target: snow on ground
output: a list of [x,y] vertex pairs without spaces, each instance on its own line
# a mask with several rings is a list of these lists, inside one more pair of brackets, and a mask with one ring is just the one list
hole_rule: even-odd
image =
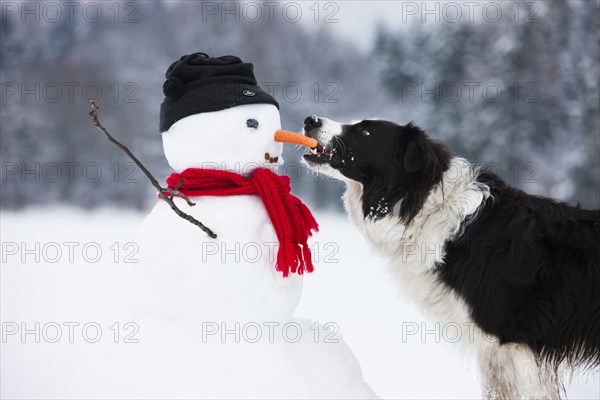
[[[169,376],[168,364],[176,364],[184,352],[197,350],[177,347],[177,336],[187,343],[192,340],[185,324],[174,320],[171,328],[174,344],[164,348],[152,348],[151,355],[143,345],[145,323],[151,324],[143,315],[132,313],[125,303],[140,297],[128,282],[144,273],[142,265],[127,262],[136,259],[136,245],[129,236],[145,215],[115,210],[89,212],[63,208],[59,209],[34,209],[18,213],[0,212],[0,231],[2,240],[1,301],[2,336],[1,351],[1,396],[13,398],[46,397],[35,387],[52,387],[53,382],[85,375],[103,377],[79,393],[88,397],[107,392],[106,386],[124,387],[139,378],[140,395],[157,395],[160,382],[144,382],[134,368],[137,364],[121,366],[107,364],[111,354],[117,353],[126,361],[127,355],[143,360],[146,369],[159,373],[163,381],[178,382],[186,379]],[[381,398],[480,398],[480,393],[473,361],[461,354],[454,343],[459,335],[469,335],[469,327],[449,325],[441,326],[425,318],[408,302],[399,297],[386,271],[384,259],[372,254],[359,234],[342,215],[316,214],[322,230],[313,241],[317,271],[306,276],[302,298],[295,316],[328,324],[330,330],[340,332],[360,363],[365,379]],[[597,371],[575,376],[566,389],[570,399],[600,399],[600,379]],[[22,341],[21,322],[35,331],[35,321],[40,322],[38,344],[35,333],[28,333]],[[194,376],[194,363],[186,367],[190,370],[189,380]],[[103,334],[97,339],[96,330],[99,326]],[[185,395],[185,388],[179,387],[178,394]],[[57,339],[58,323],[62,336]],[[113,376],[105,370],[114,370]]]

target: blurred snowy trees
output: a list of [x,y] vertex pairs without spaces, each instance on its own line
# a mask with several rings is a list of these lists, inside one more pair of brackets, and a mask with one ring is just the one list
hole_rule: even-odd
[[[205,17],[200,2],[155,1],[151,2],[102,3],[103,18],[81,17],[81,8],[71,21],[65,14],[52,23],[51,9],[37,23],[33,15],[13,15],[3,2],[0,30],[0,72],[2,87],[0,110],[0,159],[2,164],[1,207],[18,208],[33,204],[69,203],[88,207],[107,205],[147,208],[156,200],[152,189],[140,172],[90,125],[88,99],[95,99],[101,107],[100,116],[104,124],[136,153],[160,179],[169,173],[158,134],[158,115],[165,69],[182,54],[199,51],[213,55],[234,54],[253,63],[258,82],[279,100],[284,129],[299,130],[306,115],[317,114],[343,121],[377,116],[403,123],[413,120],[435,137],[449,143],[453,151],[497,170],[508,183],[536,193],[554,196],[589,207],[599,207],[600,197],[600,25],[599,1],[540,3],[535,22],[512,21],[418,24],[380,29],[370,51],[363,51],[346,39],[334,36],[322,25],[293,24],[280,18],[251,21]],[[341,184],[310,174],[299,164],[300,152],[286,147],[284,171],[292,176],[295,191],[314,207],[340,209]]]

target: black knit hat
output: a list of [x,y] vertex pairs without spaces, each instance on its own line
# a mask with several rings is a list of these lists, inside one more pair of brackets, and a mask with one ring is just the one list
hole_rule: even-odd
[[257,84],[252,64],[242,62],[240,58],[231,55],[218,57],[211,57],[204,53],[195,53],[189,55],[185,55],[171,65],[165,74],[167,79],[163,85],[163,92],[166,97],[161,105],[160,114],[160,132],[165,132],[177,121],[191,115],[206,112],[216,111],[240,105],[265,103],[274,105],[279,108],[277,101],[270,95],[262,90]]

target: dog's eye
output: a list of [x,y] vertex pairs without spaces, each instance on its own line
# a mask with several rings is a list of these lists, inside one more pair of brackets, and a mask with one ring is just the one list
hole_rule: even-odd
[[246,122],[247,127],[257,129],[259,125],[259,122],[255,119],[248,119]]
[[364,129],[361,130],[361,135],[364,136],[370,136],[370,132],[368,130]]

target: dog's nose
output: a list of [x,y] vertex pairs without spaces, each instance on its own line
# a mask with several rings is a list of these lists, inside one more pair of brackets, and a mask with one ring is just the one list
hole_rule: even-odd
[[322,122],[321,121],[316,115],[312,115],[307,117],[304,122],[304,128],[306,132],[309,132],[313,130],[322,126]]

